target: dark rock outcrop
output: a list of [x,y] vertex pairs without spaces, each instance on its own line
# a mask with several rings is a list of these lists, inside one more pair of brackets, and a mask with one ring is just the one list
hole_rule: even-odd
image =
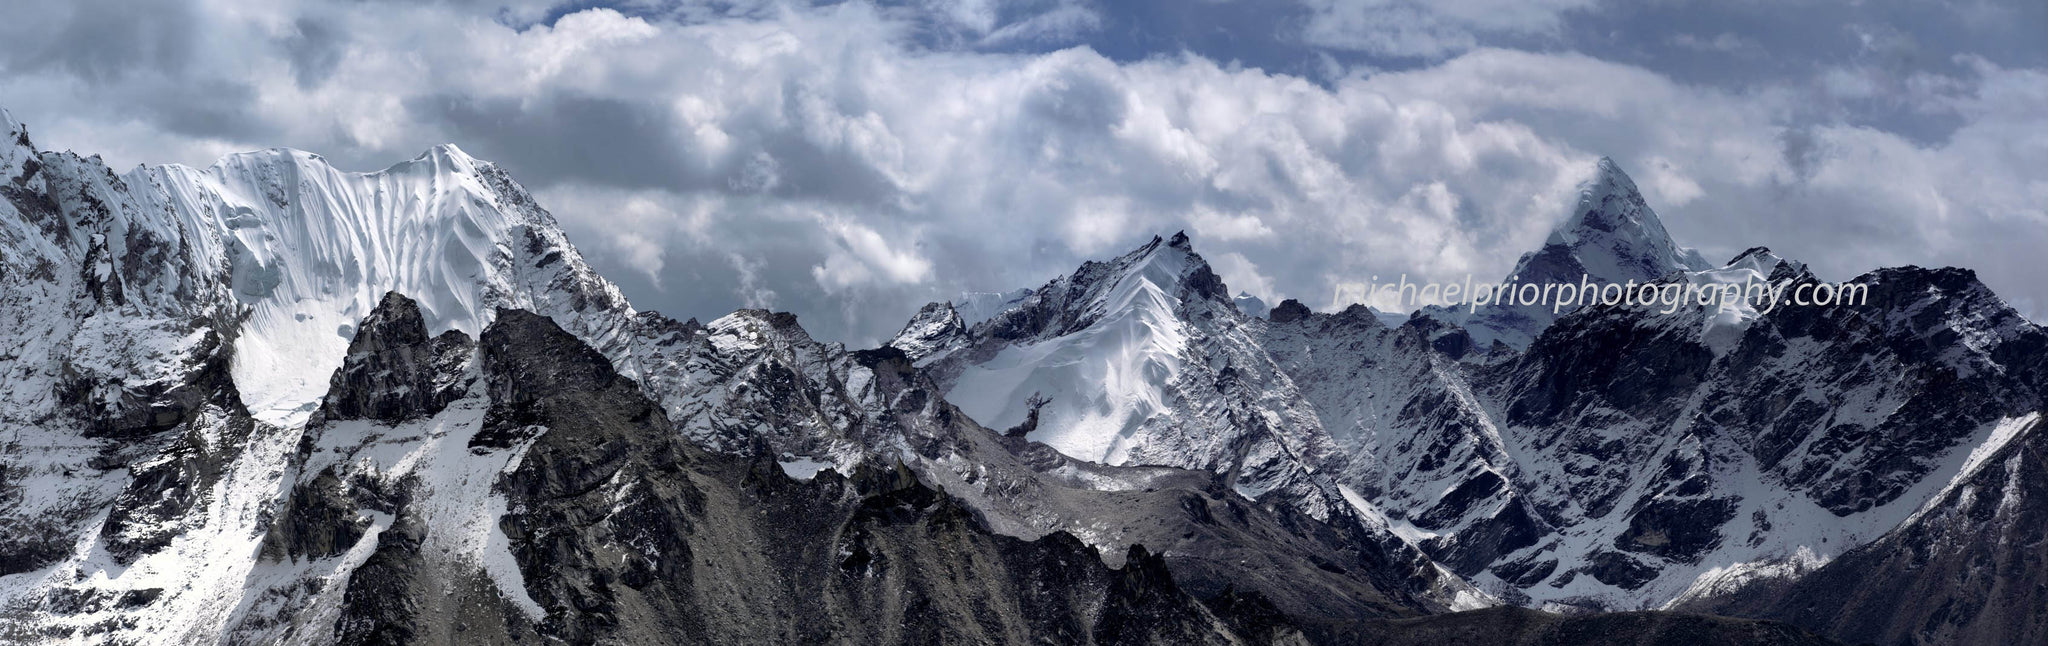
[[1503,646],[1551,646],[1627,644],[1646,646],[1828,646],[1834,642],[1786,624],[1692,614],[1660,612],[1630,612],[1573,616],[1556,615],[1527,609],[1505,607],[1412,619],[1372,622],[1355,628],[1330,643],[1364,646],[1440,646],[1446,644],[1485,644]]
[[[1850,282],[1869,290],[1864,305],[1834,307],[1781,307],[1758,320],[1715,369],[1714,382],[1722,385],[1703,400],[1701,424],[1742,430],[1738,437],[1763,468],[1838,515],[1846,516],[1892,502],[1930,472],[1935,462],[1926,458],[1943,452],[1993,421],[2043,408],[2048,399],[2048,335],[1998,298],[1968,270],[1909,267],[1873,271]],[[1891,411],[1883,416],[1851,415],[1859,406]],[[1810,274],[1793,278],[1810,284]]]
[[473,344],[467,335],[453,329],[431,340],[416,301],[391,291],[357,327],[342,368],[335,373],[319,413],[322,419],[370,419],[391,423],[433,416],[448,404],[466,394],[466,374]]
[[[337,423],[349,420],[369,420],[387,425],[431,417],[469,393],[474,343],[463,333],[453,330],[430,339],[416,301],[391,291],[357,327],[347,356],[330,381],[330,391],[308,423],[292,461],[295,469],[304,466],[312,446]],[[394,490],[373,479],[348,477],[329,464],[308,480],[294,483],[268,527],[261,555],[271,561],[326,558],[344,553],[363,537],[370,523],[358,514],[366,509],[398,514],[408,493],[402,485]]]
[[[158,401],[150,422],[139,427],[117,425],[121,442],[106,445],[106,452],[130,459],[128,482],[110,504],[100,532],[109,553],[124,564],[168,546],[175,538],[201,521],[198,513],[209,503],[209,493],[241,451],[256,427],[227,372],[225,349],[207,353],[204,366],[196,370],[168,398],[175,406]],[[172,421],[171,427],[150,431],[156,421]],[[134,437],[127,432],[151,433]]]
[[363,537],[370,523],[358,515],[360,507],[333,467],[321,471],[311,482],[295,484],[283,503],[282,512],[266,534],[262,554],[267,560],[278,561],[294,558],[326,558],[343,553]]
[[1290,323],[1305,318],[1312,313],[1310,309],[1296,299],[1286,299],[1279,305],[1273,308],[1269,315],[1269,320],[1274,323]]

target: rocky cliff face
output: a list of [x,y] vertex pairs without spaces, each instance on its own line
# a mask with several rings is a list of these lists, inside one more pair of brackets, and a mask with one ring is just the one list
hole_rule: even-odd
[[1510,455],[1496,423],[1468,382],[1456,330],[1423,315],[1391,328],[1362,305],[1334,314],[1313,313],[1292,299],[1277,307],[1271,321],[1256,328],[1260,342],[1301,389],[1346,459],[1330,471],[1357,502],[1389,517],[1396,531],[1463,576],[1474,576],[1509,553],[1532,545],[1551,528],[1530,506],[1518,483],[1520,467]]
[[2048,603],[2043,578],[2043,496],[2048,494],[2048,472],[2044,472],[2048,437],[2038,412],[2001,424],[1989,440],[1972,451],[1963,469],[1905,523],[1870,544],[1848,552],[1807,575],[1796,577],[1757,575],[1722,579],[1712,593],[1686,603],[1685,607],[1724,614],[1773,618],[1797,624],[1847,643],[1914,644],[2036,643],[2048,638],[2048,618],[2040,610]]
[[[1967,272],[1906,269],[1876,271],[1850,282],[1871,288],[1871,303],[1862,307],[1782,307],[1738,323],[1735,336],[1702,307],[1668,314],[1599,306],[1560,319],[1517,360],[1475,372],[1490,391],[1517,452],[1534,457],[1525,472],[1542,514],[1557,525],[1596,528],[1595,540],[1583,542],[1580,573],[1606,585],[1671,598],[1688,582],[1739,563],[1780,562],[1841,553],[1894,527],[1956,471],[1961,457],[1982,443],[1999,423],[2040,408],[2038,355],[2031,352],[2043,333],[1986,292]],[[1814,280],[1801,267],[1779,262],[1771,275],[1799,282]]]
[[[25,127],[0,114],[8,132],[0,144],[0,341],[0,510],[0,600],[14,612],[121,615],[166,598],[197,599],[222,592],[204,581],[176,585],[207,566],[207,555],[191,549],[186,537],[240,513],[239,500],[221,493],[245,473],[238,466],[270,431],[250,417],[233,376],[238,316],[225,288],[192,268],[204,255],[129,192],[128,185],[93,158],[35,151]],[[120,589],[109,591],[92,580],[105,571],[124,574]]]
[[833,472],[799,483],[768,462],[713,457],[673,434],[662,411],[609,369],[609,363],[543,318],[510,311],[484,336],[483,353],[495,403],[507,422],[535,430],[521,461],[501,481],[511,511],[500,521],[533,600],[548,612],[541,629],[570,642],[696,643],[706,641],[814,641],[836,634],[862,634],[883,642],[961,641],[1007,643],[1050,637],[1097,643],[1225,643],[1231,633],[1192,598],[1176,589],[1157,558],[1136,547],[1121,571],[1107,568],[1093,550],[1064,535],[1028,542],[992,534],[956,501],[919,483],[909,471],[858,469],[850,480]]
[[1139,544],[1160,554],[1188,589],[1205,598],[1228,587],[1264,596],[1291,613],[1316,617],[1397,616],[1448,609],[1476,598],[1468,586],[1436,569],[1427,557],[1348,508],[1334,493],[1320,500],[1327,513],[1319,519],[1301,511],[1294,498],[1247,499],[1229,485],[1228,474],[1154,467],[1116,467],[1069,458],[1045,445],[984,428],[940,396],[939,386],[904,352],[893,347],[853,352],[808,338],[792,315],[745,310],[701,326],[683,324],[662,339],[670,364],[684,367],[674,383],[685,384],[663,407],[675,426],[698,445],[737,456],[768,455],[791,473],[806,475],[828,466],[842,473],[903,463],[929,483],[961,499],[1000,533],[1031,539],[1065,531],[1116,560]]
[[[829,469],[800,480],[766,454],[750,458],[707,453],[676,433],[662,410],[597,352],[544,317],[512,309],[498,313],[477,344],[454,350],[472,357],[459,400],[430,415],[420,403],[392,421],[326,415],[299,442],[296,481],[267,532],[265,573],[224,637],[230,643],[512,643],[555,640],[571,643],[658,643],[827,641],[856,635],[861,643],[1335,643],[1366,636],[1395,643],[1434,631],[1511,636],[1553,643],[1594,643],[1612,630],[1572,628],[1581,622],[1534,614],[1507,622],[1488,614],[1453,615],[1427,626],[1359,619],[1410,617],[1429,610],[1420,596],[1376,593],[1369,584],[1388,584],[1389,562],[1335,525],[1254,506],[1228,492],[1201,493],[1182,488],[1202,477],[1186,470],[1097,471],[1097,478],[1148,478],[1149,489],[1112,495],[1097,488],[1069,490],[1084,505],[1120,504],[1120,512],[1090,519],[1159,527],[1161,518],[1130,513],[1166,507],[1183,519],[1181,541],[1162,540],[1167,556],[1134,543],[1110,566],[1099,549],[1059,529],[1030,540],[995,533],[971,504],[924,483],[910,466],[857,466],[848,477]],[[1792,628],[1736,621],[1650,617],[1639,620],[1641,634],[1788,644],[1820,643]],[[359,345],[429,353],[436,345],[406,313],[411,303],[394,295],[380,306]],[[1041,445],[997,437],[973,425],[960,447],[993,442],[1014,458],[1061,463]],[[1035,470],[1037,483],[1000,471],[986,472],[1047,494],[1053,475],[1078,469],[1072,463]],[[885,353],[859,359],[909,380],[919,374]],[[362,374],[375,353],[355,353],[337,375]]]
[[452,402],[466,395],[468,364],[475,343],[460,330],[450,330],[430,340],[416,302],[392,291],[357,327],[341,368],[336,371],[313,425],[327,420],[372,419],[392,424],[435,415]]
[[[229,619],[225,640],[237,643],[507,643],[555,640],[572,643],[777,643],[857,634],[888,643],[951,641],[1018,643],[1053,638],[1082,643],[1234,643],[1232,627],[1175,585],[1162,559],[1135,546],[1118,569],[1106,566],[1096,550],[1061,532],[1030,541],[994,534],[961,502],[923,484],[909,470],[861,467],[849,479],[830,470],[807,481],[793,480],[770,459],[708,454],[674,432],[663,411],[603,356],[546,318],[516,309],[498,313],[477,344],[450,345],[426,338],[409,299],[393,295],[373,313],[354,344],[379,351],[352,353],[335,379],[357,391],[403,393],[409,379],[350,382],[391,355],[414,352],[448,366],[453,355],[475,361],[452,375],[462,384],[452,404],[412,401],[368,415],[324,414],[306,433],[292,462],[293,484],[266,531],[264,576],[252,578],[252,600]],[[1286,622],[1239,623],[1288,634]],[[338,394],[322,410],[345,409]]]

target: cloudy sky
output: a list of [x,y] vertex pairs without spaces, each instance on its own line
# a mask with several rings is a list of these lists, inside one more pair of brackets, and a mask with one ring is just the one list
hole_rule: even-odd
[[2048,2],[2012,1],[1608,0],[1001,0],[868,2],[452,0],[430,3],[365,0],[86,1],[12,6],[0,28],[0,105],[31,126],[41,147],[100,154],[118,167],[169,162],[205,166],[226,152],[283,145],[321,153],[346,169],[377,170],[446,141],[507,167],[555,213],[593,262],[642,308],[708,319],[747,305],[797,312],[815,336],[868,346],[892,334],[918,305],[965,291],[1034,286],[1077,265],[1184,228],[1233,289],[1330,308],[1335,283],[1398,274],[1441,280],[1502,275],[1558,221],[1602,154],[1632,173],[1677,239],[1718,260],[1762,244],[1840,280],[1883,265],[1971,266],[2008,300],[2039,322],[2048,302]]

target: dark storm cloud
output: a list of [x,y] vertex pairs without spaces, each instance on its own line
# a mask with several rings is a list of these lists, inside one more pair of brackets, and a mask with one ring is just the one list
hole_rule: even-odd
[[250,109],[255,97],[255,89],[246,84],[227,79],[190,79],[178,82],[165,82],[149,93],[137,97],[131,108],[168,131],[200,137],[258,137],[272,131]]
[[193,6],[174,0],[151,0],[130,3],[119,0],[83,0],[69,3],[49,3],[10,10],[11,28],[3,28],[10,44],[0,50],[11,72],[32,72],[55,68],[92,83],[112,83],[140,72],[175,74],[184,71],[192,61],[195,38],[199,38]]
[[1812,131],[1804,128],[1787,128],[1779,137],[1782,147],[1783,158],[1797,179],[1803,181],[1810,180],[1822,160],[1823,151],[1819,150],[1819,145]]
[[254,138],[274,133],[251,110],[257,91],[247,80],[214,74],[208,67],[211,57],[208,27],[191,4],[173,0],[124,1],[86,0],[72,3],[46,3],[16,8],[0,31],[0,67],[9,76],[59,78],[100,98],[94,105],[71,106],[65,115],[96,114],[111,120],[138,119],[164,131],[194,137]]
[[404,104],[409,116],[446,131],[454,142],[473,142],[471,154],[498,161],[531,181],[542,184],[574,180],[624,187],[674,186],[682,191],[713,188],[700,172],[691,172],[683,150],[678,146],[672,123],[655,109],[638,102],[602,97],[551,95],[531,100],[507,97],[482,97],[435,94],[408,98]]
[[2048,3],[2026,2],[1935,3],[1904,0],[1877,0],[1854,3],[1812,2],[1612,2],[1563,22],[1562,44],[1594,56],[1653,69],[1678,81],[1738,90],[1777,86],[1798,90],[1801,102],[1789,117],[1804,122],[1842,121],[1896,132],[1923,143],[1938,142],[1963,123],[1959,117],[1928,99],[1968,92],[1976,74],[1969,60],[1977,57],[2005,68],[2048,67],[2048,47],[2042,46],[2042,34],[2048,34]]
[[405,105],[408,115],[445,133],[453,141],[476,142],[471,153],[501,163],[535,185],[575,182],[629,189],[659,188],[675,191],[726,191],[770,194],[786,198],[824,200],[886,209],[898,195],[887,179],[845,148],[778,124],[802,121],[806,90],[792,89],[774,114],[738,114],[728,128],[741,149],[756,153],[707,157],[680,131],[668,111],[650,101],[553,93],[536,97],[480,97],[439,94],[408,98]]
[[300,89],[312,89],[325,82],[339,64],[349,39],[347,34],[342,27],[325,20],[309,17],[301,17],[293,21],[293,31],[282,43],[291,62],[295,81]]

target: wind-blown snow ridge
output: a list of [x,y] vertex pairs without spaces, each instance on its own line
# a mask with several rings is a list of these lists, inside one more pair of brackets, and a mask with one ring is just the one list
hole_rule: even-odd
[[2026,432],[2035,431],[2042,417],[2042,413],[2036,412],[2000,421],[1983,441],[1974,446],[1939,491],[1927,498],[1927,502],[1913,512],[1901,525],[1912,524],[1933,510],[1934,506],[1969,478],[1975,475],[1987,460]]
[[1018,304],[1033,292],[1027,288],[1021,288],[1007,292],[965,292],[950,303],[962,320],[963,324],[970,327],[985,321]]

